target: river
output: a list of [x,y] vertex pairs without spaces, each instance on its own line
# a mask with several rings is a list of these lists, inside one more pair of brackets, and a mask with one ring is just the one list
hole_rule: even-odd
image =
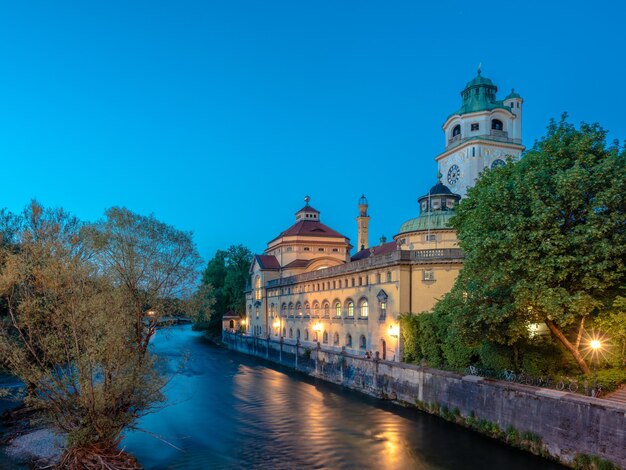
[[[280,469],[370,469],[529,469],[538,470],[563,468],[558,465],[515,449],[427,414],[381,401],[248,356],[211,346],[188,326],[177,326],[159,331],[153,342],[154,349],[166,359],[166,365],[173,376],[166,389],[167,406],[142,418],[138,424],[145,431],[128,432],[122,443],[126,450],[134,454],[146,469],[222,469],[245,468]],[[0,468],[7,463],[0,458]],[[182,362],[184,366],[174,375]]]

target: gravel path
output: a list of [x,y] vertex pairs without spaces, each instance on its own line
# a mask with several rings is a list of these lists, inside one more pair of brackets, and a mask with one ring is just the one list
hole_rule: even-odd
[[5,450],[8,456],[18,461],[34,461],[40,464],[50,464],[57,463],[61,457],[66,440],[64,436],[56,433],[50,429],[44,428],[21,435],[12,440]]

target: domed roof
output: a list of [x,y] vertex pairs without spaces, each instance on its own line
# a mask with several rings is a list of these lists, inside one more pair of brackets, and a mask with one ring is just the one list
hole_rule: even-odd
[[480,71],[479,69],[477,76],[472,80],[467,83],[465,89],[476,86],[494,86],[492,80],[488,78],[482,76]]
[[429,191],[430,196],[436,195],[445,194],[453,194],[451,190],[446,186],[440,182],[437,183],[437,184],[432,187]]
[[521,97],[518,93],[517,94],[513,88],[510,93],[505,98],[505,100],[512,99],[516,99],[514,98],[521,99]]
[[398,235],[410,232],[434,230],[449,229],[449,221],[454,215],[454,211],[440,211],[436,212],[430,212],[430,215],[426,212],[415,218],[408,220],[401,225]]

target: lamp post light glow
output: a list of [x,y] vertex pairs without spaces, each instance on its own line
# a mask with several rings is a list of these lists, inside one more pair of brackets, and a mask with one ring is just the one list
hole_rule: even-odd
[[395,361],[398,356],[399,340],[400,328],[398,324],[391,324],[389,327],[388,332],[389,336],[396,338],[396,344],[394,350],[394,356],[393,360]]
[[592,396],[596,397],[597,391],[597,356],[599,352],[602,347],[601,341],[597,339],[592,339],[589,344],[591,348],[592,352],[593,368],[593,383]]

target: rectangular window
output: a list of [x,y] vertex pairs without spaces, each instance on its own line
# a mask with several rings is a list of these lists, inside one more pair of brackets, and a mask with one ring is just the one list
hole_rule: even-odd
[[333,248],[332,251],[334,252],[338,252],[339,251],[338,248]]
[[324,252],[324,248],[318,248],[319,253],[320,252]]
[[381,282],[381,274],[379,273],[377,274],[376,275],[376,283],[380,284]]
[[304,247],[304,251],[310,251],[310,248],[308,247]]
[[434,271],[430,270],[426,270],[424,271],[423,272],[423,280],[428,281],[433,281],[435,280],[435,276]]
[[430,235],[426,235],[426,241],[436,241],[437,239],[435,234],[428,234]]
[[471,131],[478,131],[479,129],[479,124],[477,123],[472,123],[471,126]]

